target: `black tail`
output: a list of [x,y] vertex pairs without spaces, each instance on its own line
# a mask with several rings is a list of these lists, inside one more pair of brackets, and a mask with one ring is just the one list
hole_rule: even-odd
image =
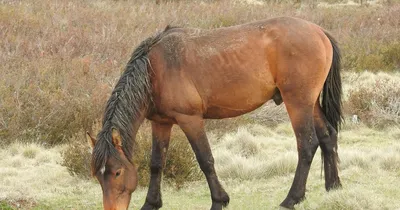
[[341,56],[339,48],[335,40],[329,33],[325,32],[326,36],[328,37],[331,42],[333,50],[333,54],[332,63],[330,70],[324,85],[322,93],[322,110],[326,117],[328,121],[333,127],[337,131],[339,130],[342,120],[342,103],[341,99],[342,93],[342,86],[340,73],[341,63]]

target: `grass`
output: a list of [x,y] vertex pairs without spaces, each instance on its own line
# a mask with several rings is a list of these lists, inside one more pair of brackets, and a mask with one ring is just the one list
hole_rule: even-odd
[[[9,1],[0,1],[0,136],[0,209],[102,209],[101,187],[94,179],[87,180],[71,175],[63,163],[61,152],[66,150],[68,141],[81,138],[84,145],[83,131],[96,129],[95,122],[100,120],[104,105],[115,83],[136,45],[168,24],[207,29],[233,25],[278,16],[293,16],[311,21],[330,31],[339,42],[343,53],[345,105],[346,118],[354,114],[362,116],[361,123],[353,124],[348,119],[340,135],[339,155],[341,159],[340,172],[343,183],[343,189],[325,193],[323,180],[320,176],[320,161],[318,153],[314,160],[307,187],[307,199],[295,208],[300,209],[399,209],[400,163],[400,130],[398,126],[398,92],[400,61],[400,4],[398,0],[367,1],[366,5],[350,4],[340,0],[311,1],[307,0],[295,5],[290,0],[274,1],[211,1],[170,1],[157,5],[153,2],[140,0],[120,1],[100,0],[96,1],[82,0],[55,1],[45,0]],[[283,105],[275,106],[272,102],[245,116],[228,120],[207,122],[207,128],[214,131],[209,134],[215,158],[217,172],[231,198],[229,209],[276,209],[288,192],[296,165],[297,156],[294,135]],[[163,183],[164,209],[208,209],[210,205],[209,191],[205,179],[178,185],[167,182]],[[136,209],[144,203],[147,188],[141,186],[133,196],[131,209]],[[354,98],[357,106],[366,104],[374,109],[367,114],[360,106],[351,107],[349,103]],[[368,127],[368,121],[375,122],[382,122],[379,129]],[[368,93],[356,92],[363,87]],[[378,90],[386,90],[387,95],[381,94]],[[382,81],[378,89],[375,80]],[[377,73],[381,71],[393,72],[389,74]]]
[[0,209],[3,210],[13,210],[13,207],[8,204],[8,203],[4,201],[0,201]]
[[[276,1],[259,1],[255,4],[243,3],[246,1],[171,1],[158,5],[151,1],[136,0],[124,1],[112,1],[108,0],[88,1],[69,0],[65,1],[37,0],[26,0],[18,3],[14,1],[0,1],[0,60],[1,64],[0,69],[0,136],[2,144],[9,144],[17,140],[27,142],[38,142],[52,145],[66,142],[82,130],[93,130],[93,122],[100,119],[104,105],[116,81],[134,49],[141,41],[170,24],[186,27],[192,27],[208,29],[239,24],[257,20],[280,16],[293,16],[311,21],[330,31],[339,42],[342,49],[344,69],[358,71],[398,71],[400,67],[400,42],[398,34],[400,33],[400,5],[397,0],[385,1],[367,6],[353,5],[338,6],[337,4],[328,7],[315,5],[312,1],[302,1],[301,6],[294,6],[292,0]],[[266,123],[280,123],[283,117],[265,118]],[[330,3],[337,3],[343,1],[323,1]]]
[[[400,142],[398,136],[400,132],[399,127],[389,127],[383,130],[375,130],[361,124],[355,125],[345,125],[340,135],[339,155],[341,160],[340,173],[344,188],[327,193],[324,189],[324,181],[320,176],[320,162],[319,151],[314,159],[307,185],[307,199],[302,203],[296,206],[296,209],[372,209],[395,209],[400,207],[400,201],[398,200],[400,180]],[[289,130],[291,124],[283,123],[274,128],[270,128],[255,124],[247,125],[222,136],[210,133],[210,140],[216,163],[216,170],[224,186],[232,199],[228,209],[276,209],[287,193],[293,178],[297,156],[294,136]],[[61,166],[61,154],[62,146],[54,147],[49,149],[39,145],[14,144],[0,150],[1,161],[3,168],[0,172],[0,199],[3,206],[10,205],[15,206],[17,201],[23,201],[31,204],[21,204],[24,209],[101,209],[102,199],[100,186],[94,179],[86,180],[70,175],[65,167]],[[175,186],[164,182],[162,190],[164,202],[164,209],[207,209],[210,205],[209,190],[205,180],[196,181],[185,183],[178,191]],[[130,209],[137,209],[143,204],[147,191],[147,187],[140,187],[133,195]],[[36,148],[38,154],[33,158],[25,157],[22,152],[28,147]],[[14,165],[17,160],[20,165]],[[43,160],[44,155],[49,158]]]

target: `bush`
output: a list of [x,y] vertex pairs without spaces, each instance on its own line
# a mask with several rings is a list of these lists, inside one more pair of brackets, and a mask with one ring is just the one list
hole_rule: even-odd
[[[171,184],[175,185],[178,189],[183,186],[185,182],[189,181],[198,180],[201,176],[201,172],[194,154],[183,132],[178,129],[174,129],[172,133],[171,140],[166,161],[166,165],[163,174],[164,180]],[[63,160],[61,164],[66,167],[70,174],[76,176],[84,178],[90,178],[91,174],[90,162],[91,160],[91,149],[88,143],[83,140],[82,135],[76,135],[70,139],[70,142],[62,152],[62,156]],[[136,147],[133,159],[134,162],[138,168],[139,185],[148,187],[150,175],[150,169],[149,165],[151,160],[151,127],[149,122],[145,122],[140,129],[137,135],[136,142]],[[96,123],[95,127],[99,125]]]
[[392,41],[386,42],[374,40],[360,40],[357,38],[352,38],[352,45],[347,45],[343,46],[344,50],[344,67],[348,69],[353,69],[357,71],[365,71],[365,70],[374,72],[385,71],[389,72],[394,71],[400,69],[400,42],[394,42]]
[[374,74],[370,73],[362,73],[349,91],[349,95],[347,103],[350,114],[355,114],[359,116],[362,122],[366,123],[367,125],[381,127],[388,124],[400,124],[400,76],[396,75],[391,75],[383,73]]
[[[68,171],[71,175],[76,176],[83,178],[91,178],[91,149],[88,142],[83,141],[82,135],[75,135],[70,141],[62,152],[61,157],[62,155],[62,161],[61,165],[66,167]],[[83,137],[86,138],[86,136]]]
[[96,77],[90,73],[86,74],[81,71],[83,64],[77,61],[68,64],[64,64],[60,61],[56,59],[52,61],[36,63],[36,65],[47,65],[45,69],[32,67],[31,69],[24,69],[30,74],[24,74],[20,75],[26,83],[13,84],[1,90],[2,84],[0,80],[0,97],[3,98],[0,108],[0,114],[1,118],[7,127],[2,130],[0,126],[0,137],[6,141],[1,143],[11,142],[13,138],[26,142],[38,142],[50,145],[64,143],[83,128],[90,129],[93,120],[97,118],[101,112],[102,103],[106,100],[107,93],[110,89],[110,87],[96,81]]
[[383,62],[385,63],[387,67],[394,69],[400,69],[400,42],[395,42],[397,43],[391,43],[385,47],[382,51],[383,58]]
[[[197,161],[189,143],[182,131],[178,128],[174,127],[172,132],[171,139],[166,160],[166,164],[163,173],[163,180],[168,183],[174,185],[178,190],[187,182],[197,180],[201,178],[202,173],[198,165]],[[149,123],[145,123],[138,133],[136,142],[137,144],[137,149],[134,156],[134,162],[138,165],[139,185],[144,186],[148,186],[150,177],[150,169],[149,165],[151,160],[151,129]]]

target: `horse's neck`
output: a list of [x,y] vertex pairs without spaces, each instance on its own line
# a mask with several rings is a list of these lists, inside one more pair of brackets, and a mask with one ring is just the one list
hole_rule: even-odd
[[130,139],[130,141],[135,142],[136,138],[136,136],[140,127],[144,121],[146,117],[146,114],[143,113],[139,115],[136,119],[132,121],[132,139]]
[[141,125],[144,121],[145,119],[145,115],[141,115],[139,118],[132,123],[133,128],[134,136],[136,135]]

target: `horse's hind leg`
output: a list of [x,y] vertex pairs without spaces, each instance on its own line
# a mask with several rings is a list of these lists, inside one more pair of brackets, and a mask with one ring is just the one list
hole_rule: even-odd
[[229,203],[229,197],[221,185],[216,174],[214,166],[214,159],[212,155],[210,147],[205,131],[204,126],[204,122],[203,118],[199,116],[194,116],[182,115],[176,118],[177,122],[187,137],[195,154],[201,169],[206,177],[210,189],[212,201],[212,210],[220,210]]
[[314,127],[313,113],[314,107],[314,103],[310,103],[314,98],[306,98],[309,96],[302,96],[294,94],[286,94],[282,92],[283,99],[285,103],[293,128],[296,136],[298,153],[298,162],[293,182],[289,192],[285,200],[280,205],[286,208],[293,209],[295,204],[296,204],[303,200],[305,196],[306,184],[307,179],[312,161],[318,145],[318,141]]
[[145,203],[141,209],[144,210],[148,210],[159,209],[162,205],[162,201],[160,189],[160,184],[162,177],[162,171],[164,167],[165,163],[166,156],[169,144],[172,124],[163,124],[152,122],[152,152],[150,168],[151,174],[149,187]]
[[326,119],[325,115],[324,115],[318,102],[315,107],[314,115],[314,119],[315,127],[318,138],[322,152],[323,156],[325,177],[325,187],[328,192],[331,189],[340,187],[341,185],[340,180],[338,174],[338,169],[337,164],[338,164],[337,141],[337,132],[330,124]]

